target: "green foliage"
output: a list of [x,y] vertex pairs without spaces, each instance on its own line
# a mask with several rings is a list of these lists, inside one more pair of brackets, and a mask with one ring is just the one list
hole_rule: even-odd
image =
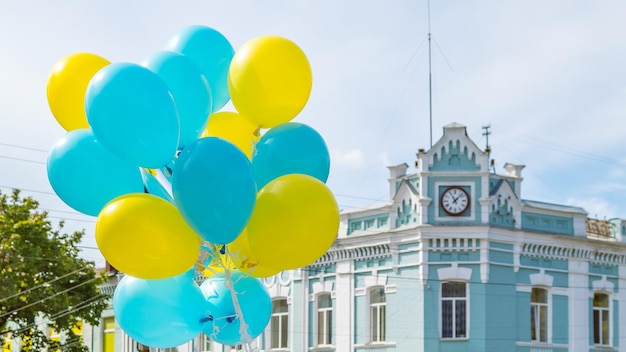
[[[106,308],[108,297],[99,293],[99,286],[105,281],[105,277],[96,273],[94,263],[79,257],[79,245],[84,235],[84,231],[67,234],[59,232],[64,227],[61,221],[57,230],[53,229],[46,212],[38,211],[38,202],[29,197],[21,198],[19,190],[15,190],[9,195],[0,193],[0,339],[4,339],[6,335],[22,338],[22,351],[56,350],[69,351],[86,351],[72,330],[78,321],[83,321],[97,326],[102,312]],[[59,345],[58,339],[49,339],[49,329],[64,335],[63,344]]]

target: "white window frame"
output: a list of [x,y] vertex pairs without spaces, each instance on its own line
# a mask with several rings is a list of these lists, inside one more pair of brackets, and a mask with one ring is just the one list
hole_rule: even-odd
[[[530,303],[531,311],[536,308],[535,317],[535,321],[536,337],[533,341],[532,336],[532,313],[531,315],[530,326],[531,330],[530,338],[532,343],[545,344],[551,343],[552,339],[552,293],[550,287],[542,286],[532,286],[530,294]],[[535,289],[540,289],[546,291],[546,302],[532,302],[532,291]],[[545,341],[541,341],[541,318],[540,314],[541,310],[541,307],[546,307],[546,332]]]
[[[270,349],[279,350],[283,349],[287,349],[289,345],[289,303],[286,297],[277,297],[272,300],[272,312],[270,320]],[[287,312],[273,312],[274,303],[279,301],[284,301],[287,307]],[[278,331],[277,342],[277,346],[273,346],[274,339],[273,335],[274,331]],[[285,346],[282,345],[283,337],[283,332],[286,334],[285,339]],[[274,321],[278,321],[278,325],[277,329],[274,329]],[[286,320],[283,324],[283,320],[286,316]],[[273,318],[279,318],[276,320]]]
[[[369,288],[366,295],[367,299],[368,314],[367,315],[368,341],[372,344],[384,344],[386,341],[386,303],[387,305],[385,287],[383,286],[375,286]],[[384,302],[371,303],[371,297],[372,293],[377,290],[381,290],[385,298]],[[376,311],[378,319],[376,329],[375,329],[373,320],[373,312]],[[381,311],[385,314],[384,315],[380,313]],[[373,331],[376,330],[376,333]]]
[[[314,326],[315,346],[322,346],[327,347],[333,345],[332,337],[333,337],[333,308],[332,296],[330,292],[321,292],[315,295],[315,307]],[[326,307],[320,308],[320,304],[319,304],[321,297],[327,295],[331,303],[331,307]],[[319,332],[320,320],[320,315],[324,316],[323,327],[323,332]],[[323,336],[322,340],[320,343],[320,336]]]
[[[439,327],[441,339],[450,340],[464,340],[469,338],[470,307],[469,282],[465,280],[445,280],[440,283],[439,316],[440,322]],[[456,336],[456,301],[465,301],[465,332],[464,336]],[[443,309],[444,301],[452,301],[452,332],[453,336],[448,337],[444,337],[443,320]],[[463,283],[465,286],[465,297],[443,297],[443,285],[451,283]]]
[[[595,346],[610,347],[612,346],[612,339],[611,328],[613,324],[612,304],[611,293],[606,291],[594,291],[593,295],[592,304],[592,319],[591,323],[593,328],[593,340]],[[602,332],[601,325],[598,330],[600,334],[599,339],[599,343],[594,342],[596,338],[595,333],[595,314],[597,310],[600,314],[600,321],[602,321],[601,316],[604,311],[608,316],[608,322],[609,326],[608,333],[607,344],[602,343]],[[607,296],[608,306],[606,307],[596,307],[594,303],[595,299],[595,295],[599,294]]]

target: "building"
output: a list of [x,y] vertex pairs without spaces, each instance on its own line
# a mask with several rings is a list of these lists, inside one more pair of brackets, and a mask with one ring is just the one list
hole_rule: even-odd
[[389,167],[389,201],[380,205],[341,213],[341,230],[333,247],[314,264],[302,270],[283,273],[266,281],[275,303],[275,315],[260,344],[266,350],[360,352],[515,351],[521,352],[626,351],[626,221],[620,219],[604,220],[590,219],[583,208],[524,200],[522,193],[522,165],[506,164],[502,175],[491,172],[489,150],[481,150],[467,135],[465,126],[454,123],[445,126],[443,136],[429,151],[419,150],[416,173],[407,174],[408,164]]
[[[465,126],[454,123],[445,126],[443,136],[429,151],[419,150],[415,173],[407,174],[408,164],[389,167],[389,201],[379,205],[342,212],[340,232],[333,246],[324,256],[308,267],[263,279],[273,298],[273,312],[268,329],[254,342],[259,351],[396,352],[516,351],[521,352],[626,351],[626,322],[626,288],[626,219],[592,220],[583,208],[525,200],[522,196],[522,165],[506,164],[502,175],[492,171],[489,150],[481,150],[467,135]],[[92,352],[106,351],[108,338],[118,347],[114,351],[136,351],[134,344],[117,328],[110,311],[95,334],[86,328],[84,336],[91,334]],[[203,336],[178,350],[183,351],[230,351],[238,348],[213,344]]]

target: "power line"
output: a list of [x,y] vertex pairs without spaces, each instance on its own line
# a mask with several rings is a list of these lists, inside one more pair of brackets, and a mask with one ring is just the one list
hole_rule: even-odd
[[[92,297],[76,306],[70,309],[62,310],[49,316],[50,320],[55,320],[62,317],[79,311],[97,303],[99,303],[95,300],[105,297],[107,297],[110,295],[101,293]],[[40,325],[46,324],[46,322],[40,323],[34,322],[25,326],[14,329],[7,330],[0,332],[0,336],[11,333],[12,334],[16,334],[34,327]]]
[[100,279],[96,277],[93,278],[85,281],[69,288],[62,291],[56,293],[43,299],[12,310],[1,315],[0,314],[0,319],[22,310],[33,306],[47,300],[60,295],[68,292],[75,289],[88,283]]
[[56,281],[71,275],[87,268],[88,267],[83,267],[81,268],[76,270],[56,278],[45,282],[41,284],[28,289],[3,298],[0,298],[0,302],[2,302],[18,296],[32,291],[40,287],[42,287]]
[[0,145],[5,146],[21,149],[35,151],[47,153],[49,152],[49,150],[39,149],[41,148],[36,148],[25,146],[13,144],[5,143],[0,142]]
[[21,158],[13,157],[8,156],[0,155],[0,158],[8,159],[13,160],[27,162],[38,164],[46,165],[46,162],[44,162],[33,160]]

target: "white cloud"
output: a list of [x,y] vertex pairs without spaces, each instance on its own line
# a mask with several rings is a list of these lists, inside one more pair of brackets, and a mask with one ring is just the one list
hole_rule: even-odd
[[608,219],[613,218],[617,216],[617,208],[605,200],[593,197],[595,198],[591,198],[583,200],[572,198],[567,199],[566,203],[569,205],[579,206],[586,210],[589,218]]
[[382,167],[387,167],[393,165],[393,163],[390,158],[387,152],[380,152],[378,155],[379,159],[381,163]]
[[338,167],[343,167],[351,169],[362,169],[365,165],[365,160],[363,151],[360,149],[351,149],[353,150],[343,151],[331,150],[331,157],[333,162],[333,166]]

